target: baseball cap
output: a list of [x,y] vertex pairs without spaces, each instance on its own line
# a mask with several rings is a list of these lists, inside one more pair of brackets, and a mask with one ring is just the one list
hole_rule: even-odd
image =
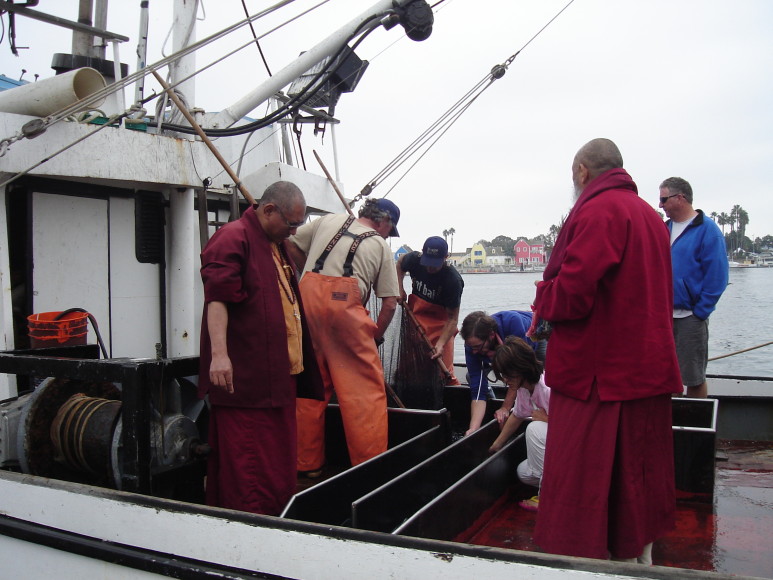
[[389,214],[392,225],[392,227],[389,233],[389,237],[400,237],[396,226],[400,217],[400,211],[396,204],[391,201],[384,198],[376,200],[376,205],[379,210],[387,212]]
[[420,261],[420,265],[427,267],[442,267],[445,263],[448,252],[448,246],[446,242],[443,238],[436,236],[432,236],[427,239],[424,244]]

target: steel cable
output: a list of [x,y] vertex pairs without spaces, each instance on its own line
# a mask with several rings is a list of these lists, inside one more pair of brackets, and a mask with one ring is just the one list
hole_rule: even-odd
[[[356,202],[369,194],[384,180],[390,176],[412,156],[426,146],[426,148],[416,161],[409,166],[403,174],[387,192],[385,196],[389,194],[400,181],[406,176],[458,119],[482,93],[492,85],[494,81],[503,77],[510,65],[521,52],[530,44],[575,1],[571,0],[517,51],[505,60],[503,64],[495,65],[490,72],[459,100],[447,110],[415,140],[404,149],[383,169],[363,187],[361,191],[352,201]],[[439,5],[442,1],[432,6]]]

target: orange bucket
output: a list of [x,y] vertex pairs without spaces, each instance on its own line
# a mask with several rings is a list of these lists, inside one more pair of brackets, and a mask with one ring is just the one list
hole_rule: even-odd
[[46,312],[31,315],[27,317],[28,323],[28,332],[31,348],[43,348],[76,345],[85,345],[87,340],[89,314],[82,312],[70,312],[59,318],[62,312]]

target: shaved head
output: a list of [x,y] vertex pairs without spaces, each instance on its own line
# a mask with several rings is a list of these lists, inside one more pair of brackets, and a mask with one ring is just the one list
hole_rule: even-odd
[[622,156],[618,148],[613,141],[603,138],[597,138],[584,145],[577,153],[575,157],[575,163],[584,165],[587,169],[589,174],[589,179],[593,179],[608,170],[623,167],[623,161]]

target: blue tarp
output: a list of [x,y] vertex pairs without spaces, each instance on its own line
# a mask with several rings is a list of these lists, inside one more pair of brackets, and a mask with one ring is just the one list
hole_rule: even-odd
[[28,81],[22,80],[16,80],[8,77],[0,73],[0,91],[11,89],[21,85],[28,84]]

